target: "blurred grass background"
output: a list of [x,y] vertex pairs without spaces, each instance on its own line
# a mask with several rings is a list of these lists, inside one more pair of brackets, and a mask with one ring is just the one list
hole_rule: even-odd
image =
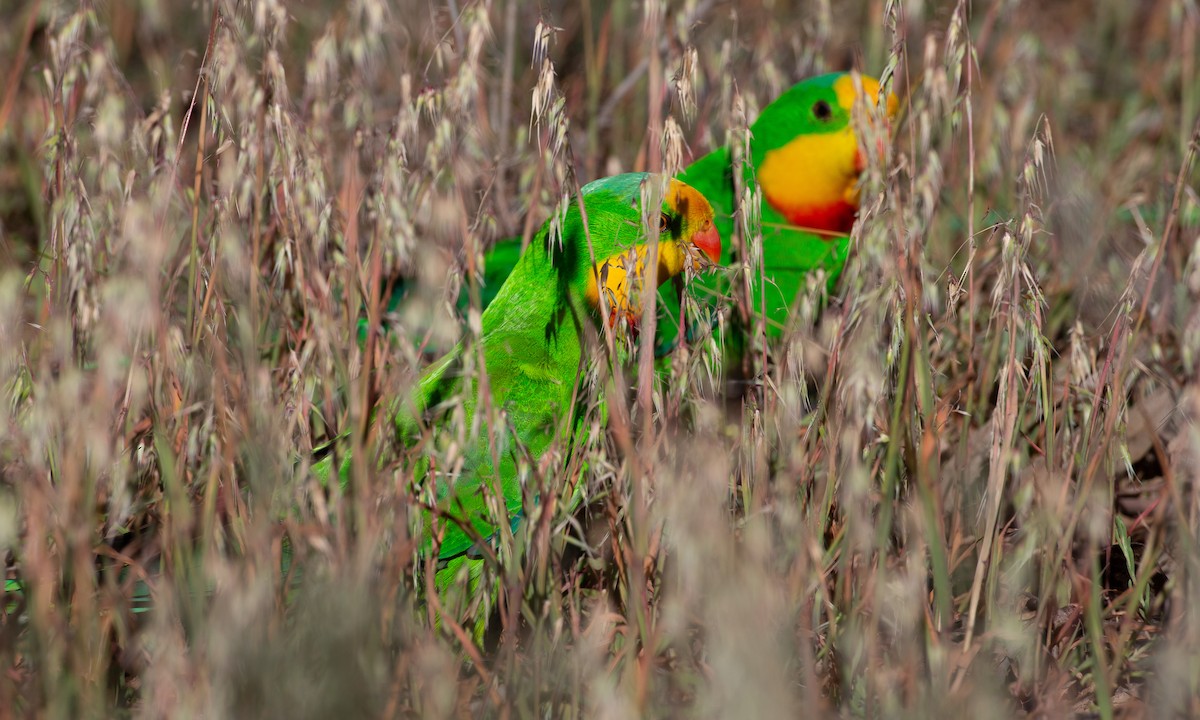
[[[0,541],[11,581],[0,623],[0,707],[15,716],[84,717],[838,716],[865,717],[1178,717],[1200,715],[1200,554],[1198,548],[1200,277],[1196,151],[1200,6],[1193,0],[1019,2],[570,2],[358,0],[343,2],[9,2],[0,39]],[[420,595],[429,577],[409,535],[411,459],[369,409],[407,388],[435,348],[458,338],[445,303],[494,239],[534,229],[577,184],[618,171],[675,169],[739,134],[780,91],[812,73],[850,69],[883,77],[904,102],[889,154],[869,167],[851,264],[829,309],[802,300],[792,333],[758,362],[763,377],[736,407],[713,399],[721,353],[703,344],[679,353],[655,387],[651,433],[594,430],[585,471],[590,506],[573,518],[560,502],[503,549],[504,567],[488,569],[502,590],[486,636],[476,643],[469,621],[492,606],[461,590],[442,597],[444,624]],[[360,462],[348,493],[325,492],[307,474],[310,449],[349,429]],[[400,274],[414,281],[414,300],[391,336],[357,344],[356,320]],[[287,579],[278,573],[285,543],[294,554]]]

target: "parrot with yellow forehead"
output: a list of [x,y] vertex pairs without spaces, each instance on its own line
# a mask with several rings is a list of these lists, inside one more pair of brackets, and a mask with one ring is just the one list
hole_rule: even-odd
[[[850,233],[859,207],[859,177],[865,166],[865,156],[857,140],[852,117],[856,110],[857,85],[851,73],[833,73],[802,80],[762,110],[751,127],[750,154],[746,168],[747,180],[756,180],[761,190],[761,215],[764,283],[752,282],[754,313],[765,307],[765,329],[769,338],[781,335],[791,307],[811,272],[822,268],[832,289],[847,260]],[[700,191],[713,206],[723,245],[722,265],[728,266],[739,260],[733,242],[735,195],[733,156],[729,148],[720,148],[695,161],[677,176]],[[728,293],[728,276],[714,274],[699,279],[693,288],[704,306],[704,295],[717,298]],[[874,106],[880,87],[876,79],[859,75],[864,100],[857,107]],[[892,118],[897,110],[897,98],[888,92],[885,116]],[[663,322],[664,332],[670,333],[679,323]],[[679,307],[677,301],[664,297],[665,308]],[[671,344],[675,338],[664,335],[659,342]]]
[[[589,368],[605,356],[597,344],[605,312],[613,331],[635,330],[640,316],[639,295],[674,277],[713,264],[721,258],[721,244],[710,204],[693,188],[677,179],[667,179],[660,212],[648,215],[659,226],[655,269],[648,271],[649,247],[642,217],[643,184],[665,179],[640,172],[599,179],[580,189],[587,220],[573,201],[555,234],[549,220],[542,226],[484,312],[475,352],[461,343],[425,370],[414,391],[394,408],[398,436],[406,447],[428,442],[443,449],[459,444],[466,428],[466,440],[453,467],[433,468],[424,459],[415,474],[431,487],[440,529],[438,586],[447,583],[463,563],[480,563],[477,540],[490,540],[499,529],[496,507],[502,507],[515,528],[522,514],[522,467],[527,461],[547,471],[545,459],[557,448],[565,459],[586,428],[587,389],[580,386]],[[423,511],[424,552],[433,549],[430,511]],[[331,455],[313,467],[318,476],[328,481],[334,460]],[[338,457],[343,482],[349,470],[348,457]],[[492,413],[478,415],[485,402],[483,376]],[[471,371],[470,361],[481,356],[483,368]]]

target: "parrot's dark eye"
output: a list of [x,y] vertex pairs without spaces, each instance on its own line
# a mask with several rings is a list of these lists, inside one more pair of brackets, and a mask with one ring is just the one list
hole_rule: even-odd
[[828,102],[824,100],[819,100],[813,105],[812,110],[813,115],[817,120],[826,121],[830,119],[832,115],[832,109]]
[[669,231],[670,225],[670,219],[666,213],[661,213],[659,220],[659,230],[660,234],[665,234]]

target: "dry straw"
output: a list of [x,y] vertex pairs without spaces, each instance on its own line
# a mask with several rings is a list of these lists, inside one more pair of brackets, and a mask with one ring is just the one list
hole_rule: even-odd
[[[0,709],[48,717],[603,716],[1185,716],[1200,713],[1200,632],[1197,628],[1198,268],[1196,5],[1190,0],[1072,4],[776,2],[748,8],[707,1],[528,5],[515,0],[317,3],[25,3],[0,41],[0,307],[0,538],[9,582],[0,622]],[[435,563],[419,553],[420,512],[437,500],[420,468],[459,466],[468,437],[507,422],[503,407],[486,399],[469,427],[458,398],[447,398],[444,442],[398,446],[386,410],[440,351],[465,342],[464,371],[487,386],[478,346],[486,251],[498,237],[530,236],[547,217],[560,224],[582,183],[618,171],[675,172],[718,143],[744,164],[757,112],[800,77],[843,68],[877,76],[904,101],[899,120],[856,123],[867,158],[849,264],[832,299],[814,274],[781,341],[769,341],[748,305],[764,281],[759,187],[739,185],[733,300],[717,328],[653,367],[654,293],[644,293],[641,345],[603,322],[587,340],[593,352],[580,380],[587,440],[522,465],[527,521],[512,532],[497,488],[486,488],[502,534],[483,551],[486,594],[463,581],[434,592]],[[721,347],[736,312],[749,330],[748,384],[728,403]],[[354,459],[348,488],[323,488],[309,474],[314,450],[337,437]],[[398,276],[408,283],[408,302],[391,312],[385,299]],[[459,292],[469,298],[463,326],[453,316]]]

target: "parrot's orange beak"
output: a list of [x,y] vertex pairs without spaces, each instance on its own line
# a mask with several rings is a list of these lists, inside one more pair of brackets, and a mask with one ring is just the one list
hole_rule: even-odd
[[719,263],[722,249],[720,235],[711,219],[705,219],[701,229],[692,235],[692,244],[702,252],[714,263]]
[[[885,128],[890,132],[892,122],[895,118],[899,107],[899,100],[894,93],[888,91],[886,99],[886,107],[882,119]],[[867,93],[868,100],[873,106],[879,89],[878,81],[864,77],[862,82]],[[856,174],[860,174],[866,169],[867,158],[862,148],[857,147],[854,166]],[[876,144],[877,155],[882,156],[886,151],[884,138],[880,138]]]

